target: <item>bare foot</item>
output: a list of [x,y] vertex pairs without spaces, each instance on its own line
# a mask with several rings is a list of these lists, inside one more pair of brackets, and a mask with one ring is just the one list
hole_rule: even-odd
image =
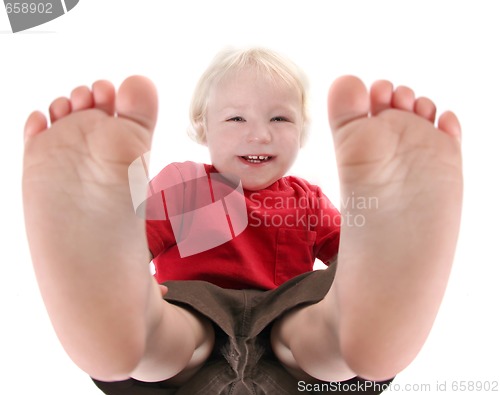
[[[358,219],[342,225],[339,256],[338,287],[339,304],[345,330],[360,329],[350,337],[352,354],[360,353],[367,357],[359,359],[383,367],[388,360],[401,366],[384,371],[400,371],[416,355],[430,329],[444,292],[454,255],[460,222],[462,195],[462,182],[459,121],[451,111],[443,113],[434,126],[436,107],[428,98],[415,98],[412,90],[405,87],[395,88],[387,81],[377,81],[369,92],[358,78],[347,76],[334,81],[329,96],[329,115],[334,137],[342,197],[344,219]],[[371,336],[364,336],[367,327],[371,328]],[[363,367],[355,366],[357,373],[363,373]],[[379,353],[381,344],[388,353]]]
[[[124,81],[117,93],[109,82],[97,81],[92,88],[80,87],[73,90],[70,98],[57,98],[49,107],[51,127],[41,112],[33,112],[26,122],[23,189],[26,228],[36,274],[50,317],[63,344],[72,357],[83,354],[70,348],[74,347],[89,350],[96,348],[83,332],[98,331],[111,322],[118,327],[137,313],[131,306],[125,315],[117,292],[133,283],[137,286],[126,291],[146,293],[152,283],[148,268],[149,258],[143,221],[135,215],[130,195],[128,180],[128,167],[133,160],[149,150],[157,114],[157,97],[153,83],[142,77],[132,77]],[[101,347],[118,346],[123,339],[117,336]],[[92,366],[86,367],[84,361],[75,361],[85,369],[92,372]],[[116,304],[116,317],[108,311],[114,311],[112,303]],[[99,310],[103,303],[111,304],[108,308]],[[144,308],[144,303],[137,309]]]
[[[116,242],[122,242],[123,238],[144,241],[143,228],[138,235],[137,225],[143,226],[133,214],[128,181],[128,167],[133,160],[150,149],[151,140],[157,112],[156,92],[151,82],[141,77],[131,77],[123,83],[116,97],[114,87],[104,80],[94,83],[92,91],[85,86],[74,89],[70,98],[57,98],[49,107],[51,127],[47,129],[47,121],[41,113],[35,112],[28,118],[25,129],[25,147],[23,189],[28,233],[31,248],[35,259],[48,259],[47,254],[54,255],[49,259],[72,259],[68,254],[76,253],[80,256],[84,247],[94,251],[99,248],[109,251]],[[91,241],[82,233],[95,233],[96,239]],[[130,225],[131,219],[135,226],[121,228],[120,232],[116,232],[118,225]],[[141,246],[141,254],[148,250],[146,246]]]

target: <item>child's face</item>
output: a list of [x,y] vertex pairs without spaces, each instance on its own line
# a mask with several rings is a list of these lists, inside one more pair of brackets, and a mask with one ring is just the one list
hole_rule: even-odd
[[257,71],[251,68],[247,68],[227,77],[211,89],[208,101],[206,116],[206,137],[212,163],[219,172],[233,174],[241,179],[244,189],[257,190],[265,188],[275,182],[285,174],[294,162],[300,147],[300,136],[303,124],[301,99],[297,90],[283,83],[274,81],[267,76],[260,75]]

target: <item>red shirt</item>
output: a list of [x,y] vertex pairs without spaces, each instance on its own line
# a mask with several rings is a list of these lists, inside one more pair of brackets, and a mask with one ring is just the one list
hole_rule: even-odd
[[[150,184],[155,184],[155,180],[168,175],[169,185],[182,186],[182,202],[161,206],[165,211],[165,219],[159,220],[147,219],[146,224],[148,241],[156,271],[155,277],[159,283],[169,280],[204,280],[224,288],[241,289],[273,289],[293,277],[312,270],[316,258],[326,263],[337,255],[339,243],[341,215],[319,188],[298,177],[288,176],[282,178],[264,190],[256,191],[244,191],[248,224],[241,233],[235,235],[232,230],[229,240],[215,247],[183,256],[182,250],[177,244],[171,212],[183,209],[193,209],[192,203],[186,204],[191,196],[210,196],[209,202],[200,203],[201,197],[196,199],[196,204],[209,208],[209,203],[214,203],[218,197],[203,190],[200,183],[187,185],[186,180],[200,176],[200,165],[209,175],[217,172],[213,166],[185,162],[168,165]],[[164,204],[172,190],[162,188],[161,197]],[[206,234],[209,241],[214,233],[210,230]],[[197,226],[195,233],[201,230]]]

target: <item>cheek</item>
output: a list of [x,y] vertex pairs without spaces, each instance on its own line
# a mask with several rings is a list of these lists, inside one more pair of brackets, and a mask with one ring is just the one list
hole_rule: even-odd
[[295,161],[298,155],[299,149],[299,147],[293,147],[295,148],[290,150],[289,160],[289,164],[292,165]]
[[283,133],[281,136],[280,141],[282,145],[282,146],[286,146],[289,151],[298,151],[300,148],[301,144],[300,137],[300,133],[297,131],[288,131],[287,133]]
[[227,140],[223,139],[219,136],[215,139],[209,139],[207,144],[212,163],[217,167],[218,166],[220,167],[227,163],[230,158],[234,156],[233,154],[234,150],[231,145]]
[[[293,163],[297,157],[301,146],[300,144],[300,140],[299,136],[288,139],[286,142],[286,147],[288,159],[289,163]],[[282,145],[285,146],[285,144]]]
[[219,145],[215,144],[210,144],[208,145],[209,153],[211,158],[213,163],[214,163],[220,159],[221,157],[221,153],[222,153]]

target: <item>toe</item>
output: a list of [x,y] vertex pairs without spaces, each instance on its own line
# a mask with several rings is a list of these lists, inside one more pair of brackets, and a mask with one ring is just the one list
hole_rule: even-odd
[[34,111],[36,112],[31,113],[26,122],[24,130],[24,136],[25,142],[31,137],[45,130],[48,126],[46,117],[39,111]]
[[68,115],[72,110],[71,103],[69,99],[64,97],[61,97],[54,100],[49,107],[49,112],[51,124],[55,122],[59,119]]
[[460,141],[461,139],[461,127],[458,119],[456,115],[451,111],[447,111],[440,116],[438,120],[438,128],[444,132],[456,138]]
[[434,103],[429,99],[425,97],[421,97],[416,100],[414,106],[414,113],[428,120],[432,123],[434,123],[436,114],[436,107]]
[[372,115],[376,115],[381,112],[391,107],[391,104],[393,92],[393,85],[391,82],[384,80],[380,80],[373,83],[370,91],[371,113]]
[[395,90],[393,94],[392,101],[392,107],[398,109],[406,111],[413,111],[414,107],[415,97],[413,90],[407,87],[403,86],[398,86]]
[[71,100],[72,110],[77,111],[92,108],[94,104],[93,96],[89,88],[85,86],[81,86],[76,88],[72,91],[70,96]]
[[355,76],[344,76],[335,80],[330,89],[328,97],[328,111],[330,124],[333,130],[335,130],[356,119],[367,116],[370,108],[369,94],[363,82]]
[[95,108],[99,109],[105,112],[109,115],[113,115],[115,111],[115,88],[109,81],[101,80],[96,82],[92,85],[92,89],[94,104]]
[[133,76],[125,80],[120,87],[117,94],[116,103],[116,112],[121,117],[127,118],[142,125],[149,130],[153,131],[157,119],[158,103],[156,88],[150,80],[141,76]]

